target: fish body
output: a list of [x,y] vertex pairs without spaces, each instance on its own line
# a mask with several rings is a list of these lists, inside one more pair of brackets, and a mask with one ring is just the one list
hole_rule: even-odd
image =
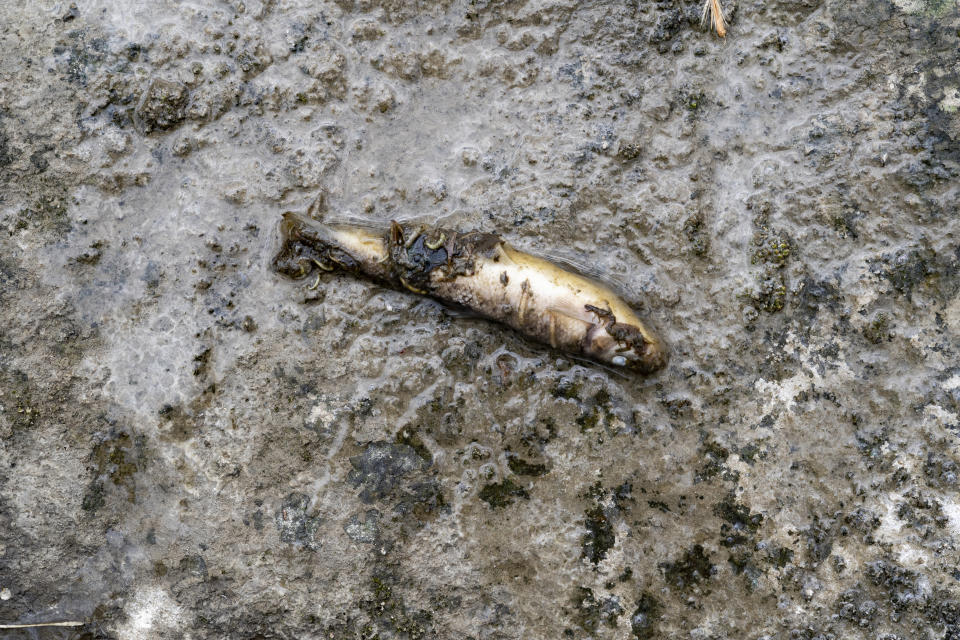
[[283,245],[274,260],[275,269],[292,277],[304,277],[317,268],[325,271],[342,270],[371,278],[384,284],[468,308],[484,316],[503,323],[532,338],[566,352],[587,357],[612,366],[650,374],[666,365],[666,348],[619,296],[606,286],[536,256],[515,249],[495,234],[473,231],[461,233],[447,229],[402,226],[395,222],[385,234],[361,226],[315,224],[289,212],[282,222]]

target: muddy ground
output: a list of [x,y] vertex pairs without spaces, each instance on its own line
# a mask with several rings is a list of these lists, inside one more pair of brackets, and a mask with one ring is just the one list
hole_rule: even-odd
[[[0,631],[3,638],[435,638],[960,639],[960,296],[960,7],[951,0],[781,0],[724,2],[731,21],[726,40],[699,28],[700,1],[374,0],[42,2],[0,5],[0,623],[82,621],[82,627]],[[270,269],[280,213],[311,208],[316,217],[421,221],[498,232],[520,248],[575,259],[617,285],[671,345],[670,365],[652,378],[629,377],[559,354],[482,319],[457,317],[434,302],[333,273],[316,286],[283,279]]]

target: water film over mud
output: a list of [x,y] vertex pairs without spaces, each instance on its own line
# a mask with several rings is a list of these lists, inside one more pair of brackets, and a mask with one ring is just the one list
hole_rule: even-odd
[[[219,2],[77,0],[0,5],[0,625],[76,620],[81,626],[0,630],[2,638],[545,638],[946,639],[960,637],[960,452],[960,222],[960,9],[943,0],[725,2],[727,38],[700,28],[701,2],[315,0]],[[626,375],[532,342],[506,327],[449,310],[426,298],[338,272],[294,283],[271,268],[284,211],[387,228],[390,221],[496,233],[524,252],[576,262],[609,282],[670,345],[669,365],[654,376]]]

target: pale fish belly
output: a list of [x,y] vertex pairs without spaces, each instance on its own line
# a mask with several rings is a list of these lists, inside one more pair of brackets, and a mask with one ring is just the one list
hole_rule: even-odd
[[[476,260],[475,269],[472,273],[450,279],[438,272],[432,280],[429,291],[434,296],[474,310],[557,349],[594,358],[616,366],[624,366],[636,357],[645,359],[632,367],[642,370],[656,370],[665,364],[665,350],[658,338],[650,332],[633,311],[610,289],[578,274],[565,270],[550,262],[501,244],[493,255]],[[642,339],[641,353],[635,352],[637,339]]]

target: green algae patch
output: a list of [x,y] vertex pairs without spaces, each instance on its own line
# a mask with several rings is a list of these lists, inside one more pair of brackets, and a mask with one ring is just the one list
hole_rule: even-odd
[[479,495],[480,499],[488,503],[492,509],[503,508],[511,504],[518,498],[529,499],[529,495],[525,489],[508,478],[502,482],[498,483],[487,484],[480,490]]
[[595,565],[605,558],[607,553],[615,544],[616,538],[612,524],[601,506],[597,505],[585,512],[585,526],[587,531],[583,537],[581,557],[585,558]]
[[709,557],[702,545],[696,544],[684,552],[683,556],[672,562],[663,563],[659,565],[668,584],[679,591],[685,593],[690,591],[695,586],[712,576],[716,570]]
[[533,464],[514,455],[508,458],[508,467],[514,474],[522,476],[531,476],[535,477],[543,475],[549,472],[545,464]]

